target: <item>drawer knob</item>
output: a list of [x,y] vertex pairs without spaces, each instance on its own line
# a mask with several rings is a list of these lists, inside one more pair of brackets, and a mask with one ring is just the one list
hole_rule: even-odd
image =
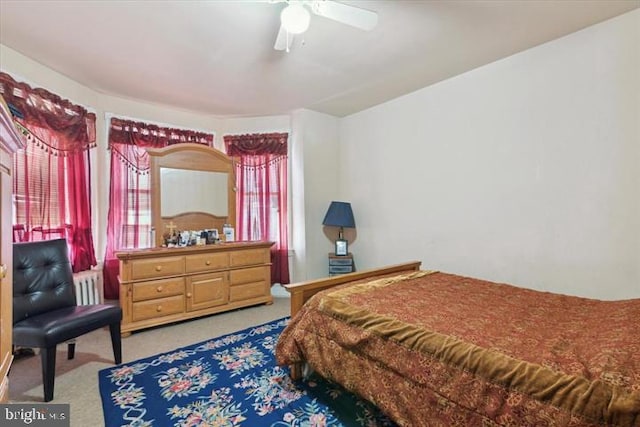
[[204,263],[208,266],[212,263],[210,262],[212,261],[208,260]]
[[157,292],[162,292],[163,288],[162,286],[158,286],[157,288]]
[[162,270],[162,266],[161,265],[157,265],[155,268],[156,271],[159,272]]
[[156,309],[157,312],[161,312],[162,310],[162,306],[160,305],[158,305]]
[[186,294],[187,298],[191,298],[192,297],[192,293],[188,293]]
[[4,279],[6,276],[8,270],[5,264],[1,264],[0,267],[0,279]]

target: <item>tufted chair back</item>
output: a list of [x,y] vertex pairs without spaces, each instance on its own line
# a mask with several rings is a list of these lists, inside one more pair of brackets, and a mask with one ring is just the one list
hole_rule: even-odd
[[21,243],[14,243],[13,248],[14,259],[13,278],[13,323],[15,323],[37,315],[66,307],[75,306],[76,302],[72,270],[68,255],[68,248],[65,238],[45,241]]

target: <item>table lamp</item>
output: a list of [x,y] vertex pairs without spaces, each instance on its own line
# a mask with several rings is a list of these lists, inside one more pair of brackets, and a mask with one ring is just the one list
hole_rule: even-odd
[[344,227],[355,228],[355,222],[350,203],[337,201],[332,201],[323,221],[323,225],[330,226],[340,227],[338,238],[335,242],[335,254],[339,256],[346,256],[348,253],[348,241],[344,239],[343,233]]

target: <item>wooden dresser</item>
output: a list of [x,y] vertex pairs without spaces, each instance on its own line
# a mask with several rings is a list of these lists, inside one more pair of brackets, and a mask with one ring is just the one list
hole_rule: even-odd
[[254,305],[273,302],[270,290],[271,286],[270,242],[237,242],[180,248],[158,248],[126,251],[115,253],[120,262],[120,304],[123,310],[122,333],[125,337],[136,330]]
[[12,214],[12,154],[24,145],[15,128],[7,106],[2,97],[0,97],[0,205],[1,213],[0,236],[0,402],[6,402],[8,398],[8,389],[9,381],[7,375],[12,362],[12,325],[13,321],[12,298],[12,261],[13,257]]

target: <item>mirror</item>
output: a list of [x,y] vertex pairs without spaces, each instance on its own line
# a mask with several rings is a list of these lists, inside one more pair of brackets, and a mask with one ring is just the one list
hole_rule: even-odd
[[160,247],[164,241],[163,236],[174,229],[179,231],[213,229],[217,229],[221,232],[224,224],[230,224],[235,227],[236,208],[235,179],[232,159],[214,148],[199,144],[189,143],[181,143],[158,149],[147,148],[150,158],[151,211],[152,225],[155,229],[155,244]]
[[[227,173],[189,170],[162,167],[160,171],[161,195],[161,216],[166,217],[176,216],[186,211],[193,212],[203,212],[222,217],[228,216]],[[188,189],[188,197],[185,201],[185,189]]]

